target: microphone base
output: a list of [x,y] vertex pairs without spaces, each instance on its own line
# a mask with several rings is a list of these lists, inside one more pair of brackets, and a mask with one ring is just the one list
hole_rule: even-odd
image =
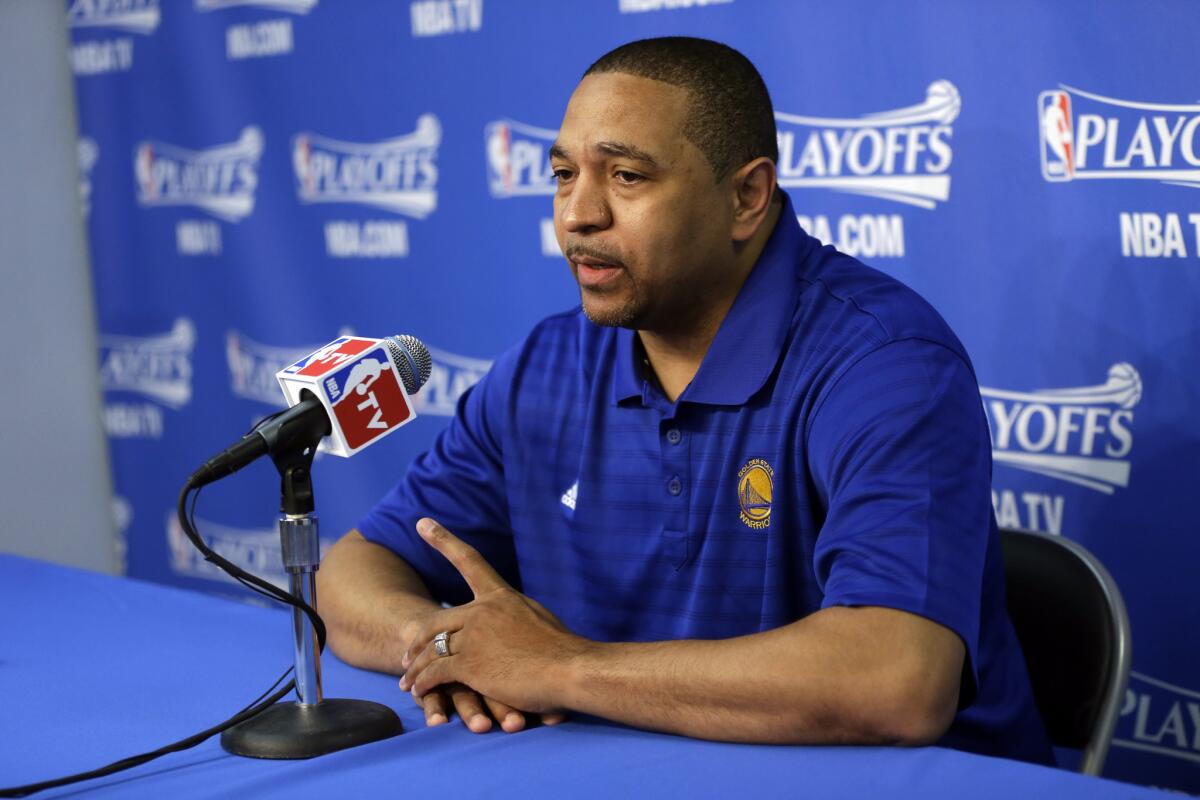
[[221,734],[221,745],[228,752],[236,755],[267,759],[304,759],[396,736],[402,732],[402,725],[394,711],[386,706],[370,701],[346,699],[329,699],[313,705],[304,705],[296,702],[278,703]]

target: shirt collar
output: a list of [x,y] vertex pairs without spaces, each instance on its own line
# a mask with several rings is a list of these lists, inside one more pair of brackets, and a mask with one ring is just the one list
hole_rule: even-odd
[[[680,397],[680,401],[720,405],[742,405],[763,386],[777,363],[795,311],[795,299],[799,284],[797,278],[802,264],[820,244],[801,230],[789,197],[781,189],[783,208],[767,244],[722,323],[695,377]],[[616,331],[617,362],[611,399],[615,403],[643,396],[646,386],[641,353],[633,330],[621,328]]]
[[641,365],[642,358],[634,330],[619,327],[616,331],[616,351],[617,365],[612,386],[612,402],[615,404],[625,400],[642,397],[645,382]]

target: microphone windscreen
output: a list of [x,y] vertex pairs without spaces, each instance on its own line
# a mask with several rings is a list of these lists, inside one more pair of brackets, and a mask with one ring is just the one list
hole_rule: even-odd
[[423,343],[415,337],[405,334],[387,337],[383,341],[400,375],[406,392],[411,396],[416,394],[429,378],[432,365],[431,355]]

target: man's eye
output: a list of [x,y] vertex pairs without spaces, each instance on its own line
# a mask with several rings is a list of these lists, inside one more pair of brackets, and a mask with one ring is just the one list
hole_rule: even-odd
[[643,176],[634,172],[623,170],[619,170],[614,173],[614,175],[621,183],[636,183],[645,180]]
[[560,183],[570,179],[573,175],[569,169],[559,167],[552,170],[552,173],[556,180]]

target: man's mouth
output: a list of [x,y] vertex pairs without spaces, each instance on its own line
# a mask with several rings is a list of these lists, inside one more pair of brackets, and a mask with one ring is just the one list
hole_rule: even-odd
[[598,268],[613,267],[623,267],[621,261],[613,254],[603,252],[599,249],[583,245],[568,245],[565,251],[566,257],[574,264]]
[[585,267],[589,269],[596,269],[600,270],[607,269],[615,269],[620,268],[616,264],[588,257],[577,257],[571,260],[578,267]]
[[576,277],[581,287],[585,289],[598,290],[605,288],[618,279],[624,269],[618,264],[606,261],[590,256],[577,255],[569,259],[575,268]]
[[608,254],[588,250],[581,247],[567,247],[566,256],[574,268],[580,286],[585,289],[602,289],[616,280],[623,271],[624,266],[619,260]]

